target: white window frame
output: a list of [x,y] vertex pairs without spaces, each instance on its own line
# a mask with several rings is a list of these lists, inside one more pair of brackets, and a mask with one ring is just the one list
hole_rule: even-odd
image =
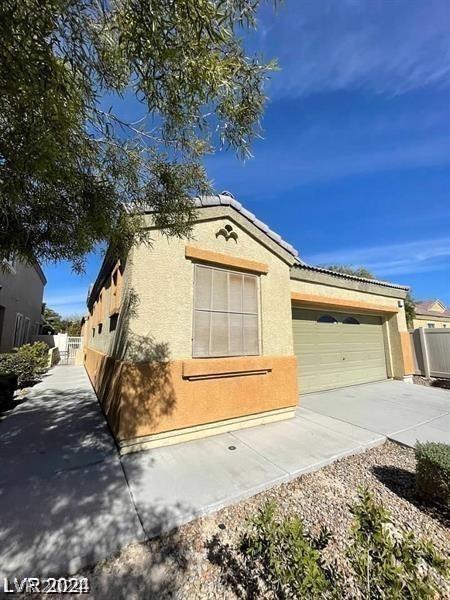
[[[256,356],[261,356],[262,352],[261,335],[261,303],[260,278],[257,274],[209,265],[199,264],[194,264],[193,289],[193,312],[192,327],[191,350],[193,359],[220,358]],[[195,331],[195,321],[197,312],[220,313],[248,315],[256,316],[257,320],[257,352],[251,353],[243,353],[215,354],[210,352],[206,354],[197,354],[195,351],[195,341],[194,337]],[[196,309],[195,302],[198,267],[239,275],[243,275],[253,277],[256,281],[257,309],[256,313],[232,311],[216,310]],[[211,348],[211,334],[210,336],[210,350]]]
[[31,321],[29,317],[25,317],[24,321],[23,332],[22,340],[22,344],[25,344],[29,342],[30,334],[30,327]]
[[[13,347],[20,347],[23,333],[24,318],[22,313],[16,313],[16,317],[15,322],[13,334]],[[18,329],[17,325],[19,319],[20,324]]]

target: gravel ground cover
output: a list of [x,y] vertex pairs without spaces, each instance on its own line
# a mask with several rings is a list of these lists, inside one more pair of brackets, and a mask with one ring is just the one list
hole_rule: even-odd
[[[449,514],[444,514],[442,509],[425,506],[416,499],[414,473],[415,465],[414,450],[387,441],[381,446],[339,461],[314,473],[303,476],[182,527],[174,533],[143,544],[130,545],[117,556],[101,563],[81,574],[89,577],[91,586],[90,598],[100,599],[125,598],[129,600],[148,598],[207,599],[219,599],[251,598],[251,590],[246,589],[240,561],[233,548],[246,526],[246,522],[267,499],[274,499],[278,505],[278,514],[289,516],[296,513],[303,518],[307,528],[316,534],[324,524],[331,532],[332,537],[326,551],[330,560],[336,560],[345,575],[346,563],[343,552],[347,539],[347,533],[352,519],[347,505],[355,500],[358,486],[365,484],[392,513],[399,524],[411,529],[418,535],[430,538],[441,551],[448,555],[450,545]],[[349,597],[357,597],[352,594],[352,580],[347,573]],[[441,598],[450,598],[450,589],[443,590]]]
[[418,375],[413,375],[413,382],[416,384],[425,386],[430,387],[437,387],[443,389],[450,390],[450,379],[446,379],[432,378],[428,379],[422,376]]

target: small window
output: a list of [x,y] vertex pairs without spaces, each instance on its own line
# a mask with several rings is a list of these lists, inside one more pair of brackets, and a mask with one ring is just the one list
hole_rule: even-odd
[[443,324],[443,328],[447,328],[447,325],[445,324]]
[[109,330],[111,332],[115,331],[117,327],[118,318],[118,314],[116,313],[112,315],[111,315],[110,319]]
[[337,323],[337,321],[333,316],[326,314],[325,315],[321,315],[317,320],[318,323]]
[[427,326],[429,328],[435,328],[435,324],[433,323],[428,323]]
[[103,325],[104,324],[100,323],[98,325],[98,334],[101,334],[102,333],[102,329]]
[[348,324],[359,325],[360,323],[356,318],[349,316],[350,317],[345,317],[342,322],[344,323],[342,324]]
[[95,336],[95,327],[93,327],[92,330],[92,338],[96,337]]

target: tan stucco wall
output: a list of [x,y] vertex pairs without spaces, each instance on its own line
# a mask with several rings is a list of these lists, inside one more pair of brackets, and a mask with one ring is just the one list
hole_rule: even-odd
[[[115,328],[112,330],[112,323],[115,318],[110,314],[114,304],[113,289],[111,282],[111,277],[108,276],[101,290],[102,296],[102,308],[101,312],[97,309],[91,310],[86,321],[83,326],[83,330],[84,344],[94,349],[106,354],[120,357],[124,351],[123,346],[123,340],[118,340],[117,332],[123,329],[123,322],[124,314],[119,314]],[[131,272],[131,264],[127,262],[123,266],[120,274],[121,280],[121,296],[125,294],[124,290],[128,290],[130,286]],[[98,326],[101,321],[102,327],[100,334]]]
[[413,329],[422,328],[427,328],[429,323],[433,323],[436,328],[450,328],[450,319],[443,318],[442,320],[437,320],[433,317],[419,316],[416,315],[416,317],[413,321]]
[[[345,289],[323,284],[306,281],[291,280],[291,292],[295,295],[318,298],[334,299],[337,304],[341,301],[347,301],[354,307],[347,309],[349,313],[356,313],[360,310],[370,310],[376,315],[376,307],[379,306],[382,319],[385,339],[386,359],[388,375],[392,377],[401,378],[412,373],[414,369],[404,308],[398,305],[402,297],[394,298],[371,293]],[[296,305],[301,306],[301,300],[295,301]]]
[[[152,232],[153,244],[135,247],[128,256],[125,268],[121,310],[116,331],[110,335],[107,315],[110,298],[108,279],[103,290],[103,330],[99,335],[95,310],[86,324],[85,365],[116,437],[121,441],[179,431],[202,425],[224,422],[252,415],[276,413],[276,419],[282,417],[277,411],[288,409],[291,417],[298,401],[295,358],[293,354],[290,291],[290,265],[295,260],[284,252],[277,253],[230,217],[215,218],[196,222],[191,239],[166,238],[158,229]],[[221,261],[226,256],[223,268],[259,270],[261,356],[199,360],[192,358],[194,263],[212,259]],[[216,236],[217,231],[229,223],[238,235],[237,241]],[[233,423],[230,428],[241,427],[243,423]],[[92,327],[96,327],[96,334],[92,338]]]
[[[200,222],[194,226],[193,236],[189,241],[178,239],[167,239],[158,230],[153,233],[153,243],[151,247],[141,246],[133,250],[132,259],[132,289],[138,299],[137,314],[130,319],[130,333],[137,338],[144,336],[154,348],[165,347],[171,359],[184,359],[192,357],[193,294],[194,263],[185,257],[186,245],[245,259],[268,264],[268,273],[259,275],[260,291],[260,319],[261,351],[264,356],[293,355],[290,297],[289,265],[251,236],[235,222],[227,218],[222,219]],[[230,223],[238,234],[238,241],[226,240],[221,236],[216,239],[216,231]]]
[[385,306],[391,308],[396,311],[399,310],[398,305],[398,299],[395,298],[347,289],[317,283],[295,280],[291,280],[291,291],[335,298],[340,298]]

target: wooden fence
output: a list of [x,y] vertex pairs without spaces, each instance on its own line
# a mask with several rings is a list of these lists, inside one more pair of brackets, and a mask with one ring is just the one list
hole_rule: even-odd
[[415,372],[426,377],[446,378],[450,378],[450,329],[430,329],[420,328],[410,332],[411,342],[415,364]]

